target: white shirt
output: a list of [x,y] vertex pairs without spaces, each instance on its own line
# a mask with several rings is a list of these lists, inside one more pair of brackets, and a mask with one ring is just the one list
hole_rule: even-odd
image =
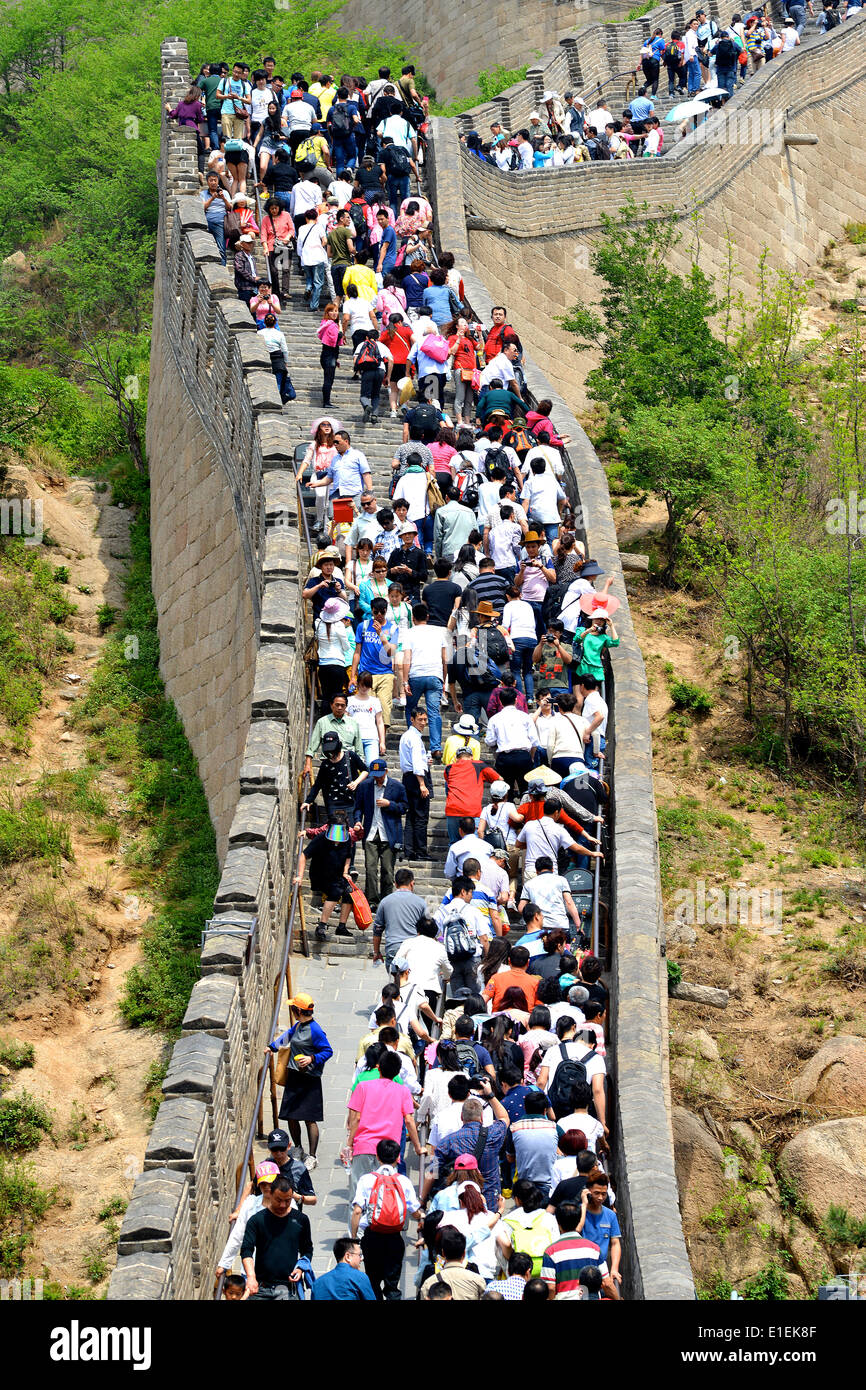
[[[326,232],[323,221],[306,224],[298,235],[298,247],[301,266],[311,266],[324,263],[328,260],[325,248]],[[296,185],[294,192],[302,185]]]
[[[325,665],[348,666],[354,646],[349,637],[350,629],[341,621],[334,621],[329,624],[320,617],[316,623],[317,650],[319,663]],[[328,627],[330,627],[330,640],[328,636]]]
[[398,482],[393,495],[394,502],[404,497],[409,503],[408,516],[410,520],[417,522],[424,519],[430,510],[427,496],[428,479],[425,470],[418,472],[408,472],[402,475]]
[[698,49],[698,40],[697,31],[690,28],[683,33],[682,37],[685,48],[684,59],[687,62],[696,57]]
[[296,99],[286,104],[283,109],[282,118],[282,124],[288,132],[298,129],[310,130],[315,116],[313,108],[309,103],[300,99]]
[[606,735],[608,715],[608,706],[597,690],[587,693],[582,706],[581,716],[588,725],[597,713],[601,713],[603,717],[595,732]]
[[[378,740],[378,732],[376,724],[376,716],[382,713],[381,703],[377,697],[371,695],[363,699],[357,694],[349,695],[347,706],[347,715],[358,723],[362,740]],[[381,814],[379,809],[375,804],[374,797],[374,812]]]
[[[521,536],[521,527],[514,521],[505,521],[499,520],[491,527],[488,538],[489,554],[498,570],[516,566]],[[533,616],[533,636],[535,632]]]
[[[463,1101],[453,1101],[441,1109],[433,1123],[430,1134],[430,1144],[435,1147],[463,1126],[464,1122],[461,1115]],[[493,1113],[489,1106],[485,1105],[482,1120],[482,1126],[490,1126],[494,1121]]]
[[481,886],[497,903],[503,894],[507,894],[509,889],[509,881],[507,873],[492,857],[489,856],[481,861]]
[[443,678],[443,651],[447,659],[448,632],[446,628],[426,623],[408,630],[403,640],[402,651],[411,653],[411,661],[409,669],[409,680],[413,677],[430,677]]
[[521,500],[529,514],[545,525],[556,524],[561,519],[557,503],[566,496],[554,475],[549,470],[539,475],[530,472],[521,492]]
[[571,712],[557,714],[554,719],[551,737],[547,745],[549,756],[553,758],[568,758],[582,762],[584,758],[586,723],[580,715]]
[[[400,1063],[399,1080],[406,1085],[414,1096],[420,1095],[422,1089],[417,1077],[413,1062],[403,1053],[397,1050],[396,1046],[388,1046],[389,1050],[397,1056]],[[352,1081],[352,1087],[360,1074],[367,1069],[365,1056],[356,1065]],[[375,1022],[375,1009],[371,1014],[369,1024],[371,1030],[375,1030],[377,1026]]]
[[525,870],[534,869],[536,859],[543,856],[551,858],[555,869],[559,849],[567,848],[572,842],[572,838],[551,817],[543,816],[538,820],[528,822],[518,834],[516,841],[526,847]]
[[475,959],[478,963],[483,957],[483,939],[491,940],[491,928],[488,920],[476,905],[458,898],[438,908],[433,916],[438,926],[444,930],[448,922],[455,918],[461,918],[475,941]]
[[286,340],[284,334],[278,327],[275,326],[270,328],[266,327],[259,331],[268,348],[269,353],[281,352],[288,363],[288,349]]
[[555,716],[551,715],[544,715],[539,713],[536,723],[536,730],[539,740],[540,745],[546,752],[549,748],[550,740],[552,736]]
[[[585,1112],[575,1112],[557,1121],[558,1127],[565,1133],[572,1129],[580,1130],[585,1134],[588,1148],[595,1151],[597,1142],[604,1134],[604,1127],[599,1120]],[[556,1161],[555,1167],[560,1164],[564,1167],[571,1165],[556,1181],[563,1180],[574,1175],[574,1158],[567,1159],[563,1158]]]
[[419,730],[411,725],[401,737],[399,745],[400,772],[413,772],[423,778],[428,770],[430,759]]
[[499,502],[484,518],[483,527],[491,529],[501,524],[500,505],[509,505],[513,510],[515,523],[527,523],[527,518],[525,510],[519,501],[508,499]]
[[[542,1067],[548,1068],[547,1087],[551,1085],[560,1062],[565,1059],[562,1052],[563,1044],[559,1043],[544,1054]],[[573,1039],[564,1044],[566,1058],[581,1062],[592,1049],[584,1040]],[[604,1059],[597,1055],[586,1063],[587,1082],[591,1082],[596,1075],[604,1077],[606,1073],[606,1065]],[[564,1011],[573,1017],[572,1006]]]
[[500,626],[507,630],[512,639],[530,639],[536,642],[535,614],[529,603],[524,600],[509,600],[504,607]]
[[251,121],[261,123],[266,119],[268,104],[275,101],[272,90],[266,85],[261,89],[253,85],[251,92]]
[[444,878],[450,879],[462,872],[463,861],[467,858],[475,858],[482,861],[490,856],[492,849],[490,844],[475,834],[470,834],[458,840],[450,847],[446,860],[444,872]]
[[412,154],[414,132],[409,122],[398,114],[394,114],[380,122],[377,129],[380,139],[386,136],[390,136],[396,145],[404,149],[407,153]]
[[263,1206],[262,1196],[250,1194],[242,1204],[237,1218],[218,1262],[218,1266],[225,1270],[231,1270],[234,1260],[239,1254],[248,1221],[251,1216]]
[[515,804],[507,800],[497,803],[492,803],[484,809],[484,818],[486,826],[490,828],[495,828],[501,832],[505,840],[506,847],[510,848],[516,842],[517,830],[509,823],[509,816],[518,814]]
[[527,751],[539,745],[535,727],[528,713],[520,710],[515,705],[504,707],[488,721],[485,741],[490,746],[502,752]]
[[515,379],[514,365],[504,352],[499,352],[482,371],[480,375],[480,383],[482,387],[494,380],[500,380],[505,384]]
[[439,941],[427,937],[417,936],[401,944],[395,961],[405,965],[409,971],[409,982],[420,990],[438,992],[446,981],[450,979],[453,972],[444,947]]
[[353,190],[353,186],[349,183],[343,180],[339,180],[335,179],[328,187],[328,195],[336,198],[340,209],[346,207],[351,200]]
[[528,170],[533,168],[533,160],[534,152],[531,143],[527,141],[523,141],[518,145],[517,149],[521,162],[520,166],[521,170]]
[[344,300],[341,313],[348,316],[349,321],[348,328],[350,336],[361,329],[371,330],[373,326],[370,310],[372,306],[370,301],[363,299],[359,296],[358,298],[348,298]]
[[564,475],[564,466],[559,453],[553,446],[540,444],[530,449],[524,459],[522,467],[525,477],[529,475],[531,462],[536,459],[542,459],[546,464],[548,470],[558,479]]
[[522,896],[542,909],[546,930],[558,929],[569,930],[570,920],[565,905],[563,894],[572,892],[566,879],[555,872],[555,859],[554,872],[538,875],[527,883]]
[[414,1188],[407,1178],[397,1173],[397,1167],[390,1165],[379,1165],[374,1171],[361,1177],[357,1185],[353,1198],[353,1205],[362,1208],[362,1214],[359,1225],[359,1233],[364,1231],[369,1224],[368,1205],[376,1177],[380,1175],[397,1177],[402,1188],[406,1201],[407,1213],[412,1214],[419,1209],[420,1204]]
[[660,129],[654,127],[647,133],[644,144],[645,148],[653,154],[657,154],[661,144],[662,138]]
[[599,135],[603,135],[606,124],[610,123],[613,119],[612,115],[606,107],[602,106],[592,110],[585,119],[585,126],[591,126],[595,128]]

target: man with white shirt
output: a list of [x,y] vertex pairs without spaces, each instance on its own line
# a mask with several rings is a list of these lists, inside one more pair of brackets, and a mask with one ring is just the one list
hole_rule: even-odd
[[558,808],[556,803],[548,799],[544,804],[544,813],[541,818],[527,822],[517,836],[517,844],[525,846],[524,883],[537,876],[536,861],[545,856],[556,866],[559,850],[568,849],[582,854],[586,853],[593,857],[600,857],[598,852],[586,851],[566,833],[554,818]]
[[585,119],[585,127],[594,127],[599,134],[603,133],[606,126],[614,120],[613,116],[603,100],[599,106],[590,112]]
[[431,1005],[435,1007],[434,1000],[443,990],[453,971],[444,946],[437,940],[439,928],[434,920],[426,918],[417,925],[417,935],[403,944],[394,963],[398,971],[408,971],[408,982],[410,986],[426,994]]
[[466,859],[471,857],[483,862],[492,853],[492,846],[475,833],[475,819],[469,816],[460,818],[458,825],[458,839],[451,845],[445,862],[444,877],[449,880],[463,873],[462,865]]
[[290,135],[296,132],[300,134],[300,138],[309,133],[315,118],[315,112],[311,104],[302,99],[302,93],[298,90],[291,101],[287,102],[283,108],[282,117],[282,127]]
[[404,635],[402,645],[403,667],[403,691],[406,697],[406,711],[407,725],[423,695],[429,719],[431,752],[434,761],[441,761],[442,732],[441,697],[448,678],[447,668],[449,651],[449,636],[446,628],[429,624],[429,610],[425,603],[416,603],[412,610],[413,627]]
[[582,699],[581,716],[585,723],[589,739],[585,745],[584,762],[593,770],[597,770],[599,766],[598,752],[604,751],[608,716],[608,705],[602,697],[598,688],[599,682],[589,674],[580,677],[577,683],[577,692]]
[[[456,1072],[447,1086],[450,1103],[442,1108],[434,1120],[431,1128],[428,1146],[430,1151],[463,1126],[462,1108],[465,1101],[472,1093],[468,1076],[462,1072]],[[493,1123],[494,1115],[489,1105],[485,1104],[482,1121],[482,1125],[488,1127]]]
[[546,930],[561,929],[568,932],[570,921],[576,929],[580,930],[580,918],[575,906],[568,881],[556,872],[556,862],[548,855],[542,855],[535,861],[536,876],[526,883],[517,909],[522,912],[529,903],[541,908]]
[[510,381],[515,380],[514,364],[519,356],[519,349],[515,343],[507,343],[503,351],[499,352],[487,365],[480,374],[480,389],[490,386],[493,381],[497,380],[505,385]]
[[404,847],[407,858],[411,860],[425,860],[429,858],[427,847],[427,836],[432,779],[429,770],[430,758],[423,741],[423,734],[427,727],[428,719],[426,711],[416,706],[412,711],[409,728],[401,737],[399,747],[400,770],[408,801],[408,811],[405,824]]
[[329,498],[351,498],[357,512],[362,494],[372,492],[372,478],[369,463],[361,451],[352,447],[349,432],[340,429],[334,436],[336,454],[321,479],[311,480],[308,485],[312,488],[329,486]]
[[[587,1082],[591,1085],[592,1095],[597,1117],[607,1132],[606,1121],[606,1095],[605,1091],[606,1063],[584,1040],[577,1038],[577,1021],[573,1016],[563,1015],[556,1024],[556,1032],[560,1042],[544,1054],[537,1076],[537,1084],[540,1090],[549,1092],[559,1067],[564,1061],[578,1061],[584,1064]],[[558,1102],[551,1096],[551,1101],[557,1118],[570,1112],[574,1104],[570,1093],[567,1100]]]
[[[300,221],[292,208],[298,224],[297,246],[301,267],[304,273],[306,284],[305,297],[308,301],[311,312],[318,313],[322,292],[325,282],[325,272],[328,260],[326,218],[319,215],[315,206],[300,214]],[[314,186],[303,182],[296,185],[290,198],[295,201],[301,189]]]
[[495,766],[501,777],[513,789],[517,787],[518,779],[524,777],[533,764],[533,750],[540,746],[535,724],[527,713],[516,708],[517,690],[505,688],[500,693],[501,710],[488,721],[485,742],[496,751]]

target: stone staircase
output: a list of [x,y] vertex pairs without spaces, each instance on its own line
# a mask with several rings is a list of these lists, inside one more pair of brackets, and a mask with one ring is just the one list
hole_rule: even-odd
[[[379,505],[387,505],[393,451],[402,441],[402,422],[390,418],[390,407],[383,391],[378,424],[365,424],[359,398],[360,383],[351,373],[351,342],[341,351],[340,363],[332,390],[331,405],[326,411],[321,404],[322,373],[319,364],[320,345],[316,335],[322,312],[311,313],[303,297],[304,277],[296,262],[292,272],[289,304],[284,304],[279,319],[289,347],[290,373],[298,398],[284,407],[284,416],[297,426],[297,443],[309,442],[311,422],[324,414],[337,418],[350,433],[353,445],[367,456]],[[445,788],[441,766],[432,765],[433,785],[427,847],[435,862],[401,861],[416,873],[415,892],[429,900],[432,911],[440,902],[448,887],[443,872],[448,845],[445,821]],[[337,913],[333,913],[330,939],[322,944],[314,941],[315,926],[319,919],[318,902],[314,908],[307,884],[304,895],[307,938],[311,955],[328,957],[367,956],[371,951],[370,932],[357,932],[350,917],[351,938],[333,936]],[[395,705],[387,741],[388,772],[400,778],[398,744],[406,726],[404,709]],[[314,522],[314,492],[305,489],[306,512],[312,533]],[[364,856],[360,845],[353,860],[364,888]],[[443,710],[443,742],[448,735],[454,711],[450,706]],[[299,934],[295,933],[295,951],[301,950]]]

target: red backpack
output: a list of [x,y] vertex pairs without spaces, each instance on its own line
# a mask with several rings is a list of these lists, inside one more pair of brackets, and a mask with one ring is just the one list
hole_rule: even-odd
[[370,1214],[370,1230],[397,1232],[402,1230],[407,1218],[407,1204],[405,1194],[399,1177],[395,1175],[376,1174],[368,1203]]
[[381,366],[382,362],[382,356],[378,345],[374,340],[366,339],[362,345],[355,362],[356,367],[373,366]]

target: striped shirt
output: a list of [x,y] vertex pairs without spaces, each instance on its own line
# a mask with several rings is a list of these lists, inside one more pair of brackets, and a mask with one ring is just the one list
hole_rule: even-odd
[[608,1275],[608,1266],[602,1258],[599,1246],[575,1233],[565,1233],[550,1245],[544,1253],[540,1275],[549,1285],[553,1285],[556,1294],[574,1291],[579,1288],[579,1277],[582,1269],[588,1266],[598,1266],[603,1278]]

